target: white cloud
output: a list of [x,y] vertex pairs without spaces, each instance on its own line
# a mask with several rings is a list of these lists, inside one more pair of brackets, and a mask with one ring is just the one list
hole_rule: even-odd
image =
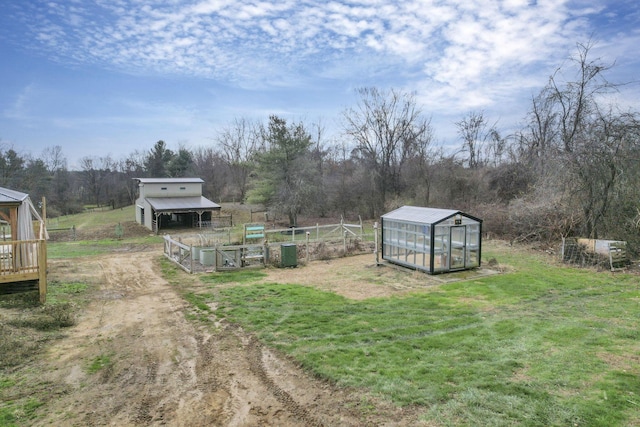
[[[505,96],[543,84],[550,68],[566,56],[576,42],[589,35],[588,18],[602,11],[602,6],[581,0],[417,0],[403,1],[381,0],[304,0],[246,0],[97,0],[91,3],[56,0],[25,2],[17,16],[29,31],[23,35],[36,49],[58,61],[89,63],[134,74],[179,74],[209,78],[246,88],[305,86],[312,78],[343,79],[354,85],[375,81],[416,90],[428,107],[446,105],[451,109],[486,107],[501,102]],[[611,51],[625,56],[625,48],[637,54],[640,35],[636,32],[620,36],[626,43],[609,45]]]
[[16,95],[14,99],[7,108],[4,109],[3,113],[3,117],[16,120],[25,121],[29,120],[31,116],[30,104],[36,100],[38,96],[36,85],[32,83],[25,87]]

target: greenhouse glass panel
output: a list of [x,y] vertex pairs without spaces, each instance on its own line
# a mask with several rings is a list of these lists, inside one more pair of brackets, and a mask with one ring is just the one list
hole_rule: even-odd
[[382,216],[382,231],[383,259],[427,272],[431,274],[470,268],[479,267],[481,258],[481,238],[482,220],[456,210],[404,206]]

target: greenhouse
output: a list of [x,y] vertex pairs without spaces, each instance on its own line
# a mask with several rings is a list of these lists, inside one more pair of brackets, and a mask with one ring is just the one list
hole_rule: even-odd
[[432,274],[437,274],[474,268],[480,266],[481,260],[481,242],[482,220],[457,210],[441,209],[410,206],[404,206],[382,216],[382,249],[383,259],[393,263],[423,271]]

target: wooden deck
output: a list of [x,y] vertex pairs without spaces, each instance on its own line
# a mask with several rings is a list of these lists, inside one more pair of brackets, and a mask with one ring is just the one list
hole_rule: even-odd
[[0,285],[10,283],[16,283],[28,281],[38,281],[38,286],[41,304],[46,301],[47,283],[46,275],[47,269],[47,261],[46,240],[26,240],[24,241],[0,241]]

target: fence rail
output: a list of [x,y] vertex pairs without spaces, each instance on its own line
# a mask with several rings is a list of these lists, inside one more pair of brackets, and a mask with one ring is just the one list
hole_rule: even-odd
[[303,227],[295,227],[279,229],[265,229],[265,236],[268,242],[274,242],[289,241],[291,242],[306,241],[308,235],[309,239],[313,241],[317,241],[335,239],[339,239],[345,237],[360,237],[364,236],[364,228],[362,224],[350,224],[342,222],[338,224],[322,225]]
[[46,250],[46,240],[25,240],[23,241],[4,241],[0,242],[0,283],[15,283],[29,281],[39,281],[40,300],[44,303],[46,299],[46,267],[47,263]]
[[178,241],[168,235],[164,237],[164,255],[189,273],[218,271],[249,267],[261,267],[269,264],[280,265],[283,260],[283,246],[295,245],[295,260],[303,262],[336,258],[348,255],[375,253],[375,239],[373,234],[365,234],[361,225],[347,224],[338,224],[290,229],[281,229],[265,230],[265,237],[254,242],[247,242],[235,245],[231,244],[231,232],[228,228],[215,233],[188,235],[180,235]]

